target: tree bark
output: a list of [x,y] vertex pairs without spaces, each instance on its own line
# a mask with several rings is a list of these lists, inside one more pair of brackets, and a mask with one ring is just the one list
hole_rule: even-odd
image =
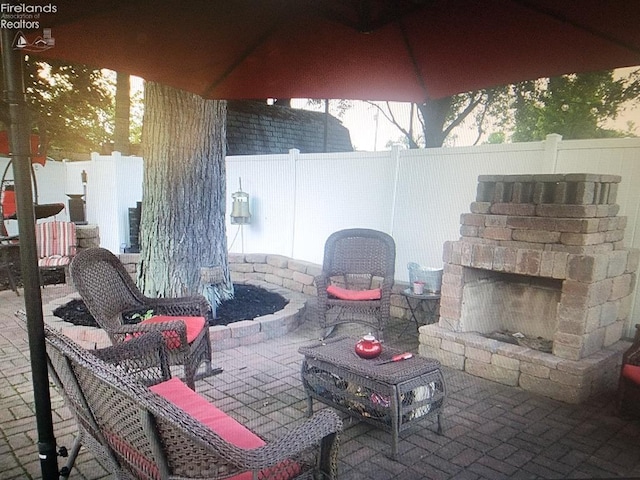
[[426,148],[436,148],[441,147],[447,135],[444,131],[444,126],[447,116],[450,112],[452,101],[452,97],[445,97],[445,98],[434,100],[430,100],[424,103],[417,105],[423,118],[423,130]]
[[200,281],[200,267],[217,265],[223,268],[225,281],[217,290],[218,298],[225,299],[233,295],[228,266],[225,219],[226,203],[225,145],[226,141],[226,101],[203,100],[196,95],[152,82],[147,82],[145,90],[145,107],[142,144],[144,164],[143,196],[140,235],[141,239],[141,265],[138,282],[143,292],[150,296],[174,297],[202,293],[203,286]]
[[129,155],[130,151],[129,132],[130,134],[130,107],[131,103],[130,96],[130,75],[118,72],[117,71],[116,80],[115,109],[114,144],[114,150],[120,152],[124,155]]

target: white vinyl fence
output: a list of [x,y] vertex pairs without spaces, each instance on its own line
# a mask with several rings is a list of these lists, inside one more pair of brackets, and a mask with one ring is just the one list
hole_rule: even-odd
[[[413,261],[425,266],[442,266],[442,243],[459,238],[460,214],[469,212],[469,204],[475,199],[478,174],[598,173],[622,175],[618,195],[621,215],[628,217],[625,241],[627,246],[638,248],[640,244],[640,139],[573,140],[564,142],[559,135],[549,135],[544,142],[417,150],[393,149],[389,151],[316,154],[300,154],[296,149],[282,155],[242,156],[227,157],[227,213],[231,211],[231,194],[239,189],[239,178],[242,183],[242,190],[250,195],[251,223],[243,226],[231,225],[227,216],[228,243],[232,252],[279,254],[321,264],[324,243],[329,234],[343,228],[361,227],[378,229],[392,234],[397,244],[396,280],[408,280],[407,263]],[[128,241],[128,209],[142,198],[142,160],[138,157],[122,157],[116,153],[111,157],[93,156],[90,162],[65,162],[66,176],[60,176],[58,162],[51,162],[37,172],[41,195],[41,201],[66,201],[65,193],[81,193],[80,172],[84,169],[88,174],[87,197],[87,221],[99,224],[102,245],[117,253]],[[634,308],[629,328],[640,321],[640,307]],[[50,180],[43,172],[51,167],[55,173]],[[60,196],[58,200],[49,197],[55,192]]]
[[328,235],[341,228],[358,227],[376,228],[391,234],[397,243],[396,279],[407,280],[406,263],[412,260],[425,266],[441,266],[442,243],[459,237],[460,214],[469,212],[469,206],[475,199],[478,174],[526,174],[579,172],[617,174],[622,176],[618,197],[622,215],[630,217],[626,232],[626,245],[640,247],[640,239],[635,235],[640,202],[640,139],[561,141],[559,136],[551,135],[543,142],[420,150],[401,150],[320,154],[300,154],[294,150],[289,155],[235,156],[227,158],[227,196],[238,189],[238,179],[242,178],[242,189],[249,194],[252,217],[251,224],[243,227],[243,244],[236,235],[239,226],[227,225],[232,252],[276,253],[321,264],[324,242]]

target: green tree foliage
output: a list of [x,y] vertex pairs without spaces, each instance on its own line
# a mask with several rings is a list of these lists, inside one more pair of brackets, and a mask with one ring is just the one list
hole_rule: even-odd
[[33,109],[44,122],[47,131],[50,155],[56,158],[56,153],[71,152],[88,153],[92,151],[99,151],[102,144],[110,140],[113,133],[114,103],[113,98],[113,86],[104,76],[100,70],[83,65],[69,65],[58,61],[42,62],[30,60],[27,63],[27,96]]
[[494,132],[490,134],[489,135],[486,142],[488,144],[501,144],[505,143],[506,139],[504,132]]
[[616,118],[626,102],[637,97],[639,90],[638,70],[625,78],[615,79],[612,71],[565,75],[556,77],[523,82],[511,87],[514,128],[510,139],[515,142],[534,141],[543,140],[548,134],[555,133],[562,135],[564,139],[576,139],[620,137],[630,133],[603,127],[606,120]]
[[114,127],[113,142],[114,150],[121,152],[124,155],[129,155],[130,151],[130,115],[131,99],[130,92],[131,86],[129,74],[117,73],[116,78],[115,106],[114,111]]
[[476,143],[484,138],[487,143],[521,142],[543,140],[549,133],[559,133],[566,139],[576,139],[632,136],[636,125],[628,124],[626,130],[613,130],[604,126],[606,121],[615,120],[624,108],[626,103],[640,97],[640,69],[623,78],[615,78],[613,71],[566,75],[523,82],[514,85],[482,90],[424,102],[415,105],[421,130],[414,129],[410,122],[408,127],[393,115],[390,107],[371,102],[385,117],[399,129],[403,136],[401,142],[411,148],[438,147],[446,145],[455,139],[457,127],[464,125],[477,131]]
[[114,86],[99,69],[81,65],[72,65],[57,61],[40,61],[32,57],[26,57],[24,67],[26,96],[29,103],[34,127],[46,129],[47,147],[47,154],[52,157],[58,159],[70,152],[79,153],[89,153],[93,151],[99,151],[102,144],[111,139],[113,131],[114,105],[113,94]]

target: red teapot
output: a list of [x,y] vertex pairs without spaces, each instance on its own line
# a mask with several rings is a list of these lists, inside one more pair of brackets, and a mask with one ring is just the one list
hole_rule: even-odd
[[366,359],[370,359],[375,358],[381,354],[382,350],[382,346],[381,342],[376,339],[372,334],[368,334],[363,336],[355,345],[355,350],[356,354],[362,358]]

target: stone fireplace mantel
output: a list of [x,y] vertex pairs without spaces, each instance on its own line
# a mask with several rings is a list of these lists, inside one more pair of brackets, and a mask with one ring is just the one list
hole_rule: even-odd
[[[637,250],[625,248],[623,244],[626,217],[617,216],[619,207],[615,202],[620,177],[612,175],[570,174],[566,175],[529,175],[479,176],[476,201],[471,204],[471,212],[461,214],[461,239],[444,243],[444,264],[439,324],[421,327],[420,332],[420,354],[436,356],[446,365],[510,385],[516,385],[564,401],[579,402],[611,386],[617,379],[620,355],[626,344],[620,341],[630,311],[640,255]],[[505,321],[507,329],[528,330],[552,341],[552,353],[546,353],[485,338],[486,328],[493,328],[501,315],[513,309]]]

